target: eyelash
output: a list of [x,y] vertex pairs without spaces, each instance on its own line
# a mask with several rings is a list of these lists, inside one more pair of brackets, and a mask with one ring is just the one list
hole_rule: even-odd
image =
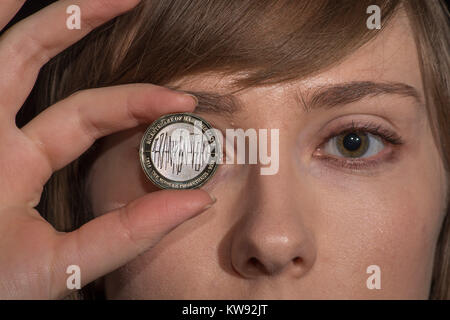
[[364,123],[357,123],[353,122],[333,131],[324,138],[318,149],[320,150],[323,146],[333,138],[337,136],[353,132],[360,133],[371,134],[380,138],[385,146],[383,150],[385,150],[387,144],[391,146],[393,150],[392,150],[382,158],[370,159],[377,156],[377,155],[367,158],[353,158],[338,157],[331,155],[323,155],[315,156],[321,160],[326,161],[330,164],[341,168],[353,170],[363,170],[375,167],[383,162],[395,159],[397,148],[404,144],[403,138],[390,129],[384,128],[380,125],[372,122]]
[[[329,133],[320,145],[319,149],[332,138],[340,135],[353,132],[368,133],[377,136],[383,140],[383,143],[387,143],[392,146],[396,146],[398,147],[404,144],[403,138],[393,131],[392,131],[372,122],[364,123],[355,123],[353,120],[351,123]],[[392,150],[391,153],[387,159],[373,159],[367,158],[363,160],[357,158],[353,159],[349,158],[342,158],[340,159],[333,156],[325,155],[315,156],[323,161],[326,161],[332,165],[352,170],[362,170],[377,166],[382,161],[394,159],[395,153],[396,150]],[[136,151],[139,155],[140,146],[136,146]],[[224,158],[226,154],[224,150]]]

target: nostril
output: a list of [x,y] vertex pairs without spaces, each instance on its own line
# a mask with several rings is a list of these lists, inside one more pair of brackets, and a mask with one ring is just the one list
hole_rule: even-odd
[[255,257],[251,257],[248,262],[250,266],[254,268],[255,269],[260,270],[262,272],[267,273],[267,271],[262,263]]
[[294,265],[297,265],[302,264],[303,260],[301,257],[295,257],[293,260]]
[[253,257],[252,256],[249,260],[249,264],[255,267],[259,267],[258,266],[260,263],[257,258]]

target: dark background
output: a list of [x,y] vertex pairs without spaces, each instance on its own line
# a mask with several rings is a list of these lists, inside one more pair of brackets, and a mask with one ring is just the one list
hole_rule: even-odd
[[31,1],[26,1],[24,5],[17,15],[14,18],[7,26],[5,29],[6,29],[18,21],[31,14],[56,1],[57,0],[43,0],[35,1],[37,0],[33,0]]
[[35,12],[54,2],[56,2],[56,0],[34,0],[30,1],[26,1],[24,5],[18,13],[8,25],[1,31],[0,30],[0,35],[7,29],[12,25],[16,23],[22,19]]

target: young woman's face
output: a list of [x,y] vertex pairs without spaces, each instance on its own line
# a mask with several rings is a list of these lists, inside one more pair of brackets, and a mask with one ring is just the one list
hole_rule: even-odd
[[[212,208],[174,229],[153,248],[130,263],[105,278],[107,298],[267,299],[338,298],[427,298],[430,286],[435,246],[444,215],[446,190],[444,170],[427,119],[417,53],[407,19],[398,15],[393,22],[380,36],[336,66],[312,77],[288,83],[248,89],[235,94],[240,106],[230,115],[219,112],[221,101],[211,108],[199,108],[197,112],[219,129],[279,129],[279,171],[273,175],[261,175],[260,170],[264,165],[223,164],[204,187],[219,200]],[[91,193],[95,214],[100,215],[156,189],[144,175],[138,159],[138,149],[145,126],[110,136],[104,140],[104,148],[92,167],[90,178]],[[231,92],[228,78],[206,75],[185,78],[171,84],[187,91],[225,94]],[[368,148],[351,149],[351,135],[340,132],[353,127],[370,132],[359,137]],[[368,266],[379,266],[381,289],[368,289],[367,280],[373,273],[367,273]]]

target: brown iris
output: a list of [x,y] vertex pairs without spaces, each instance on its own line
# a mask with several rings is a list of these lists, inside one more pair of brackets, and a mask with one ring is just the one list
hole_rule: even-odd
[[342,134],[336,137],[336,145],[339,151],[343,156],[353,158],[357,158],[361,157],[365,154],[368,149],[369,145],[369,139],[367,134],[359,132],[351,132]]

